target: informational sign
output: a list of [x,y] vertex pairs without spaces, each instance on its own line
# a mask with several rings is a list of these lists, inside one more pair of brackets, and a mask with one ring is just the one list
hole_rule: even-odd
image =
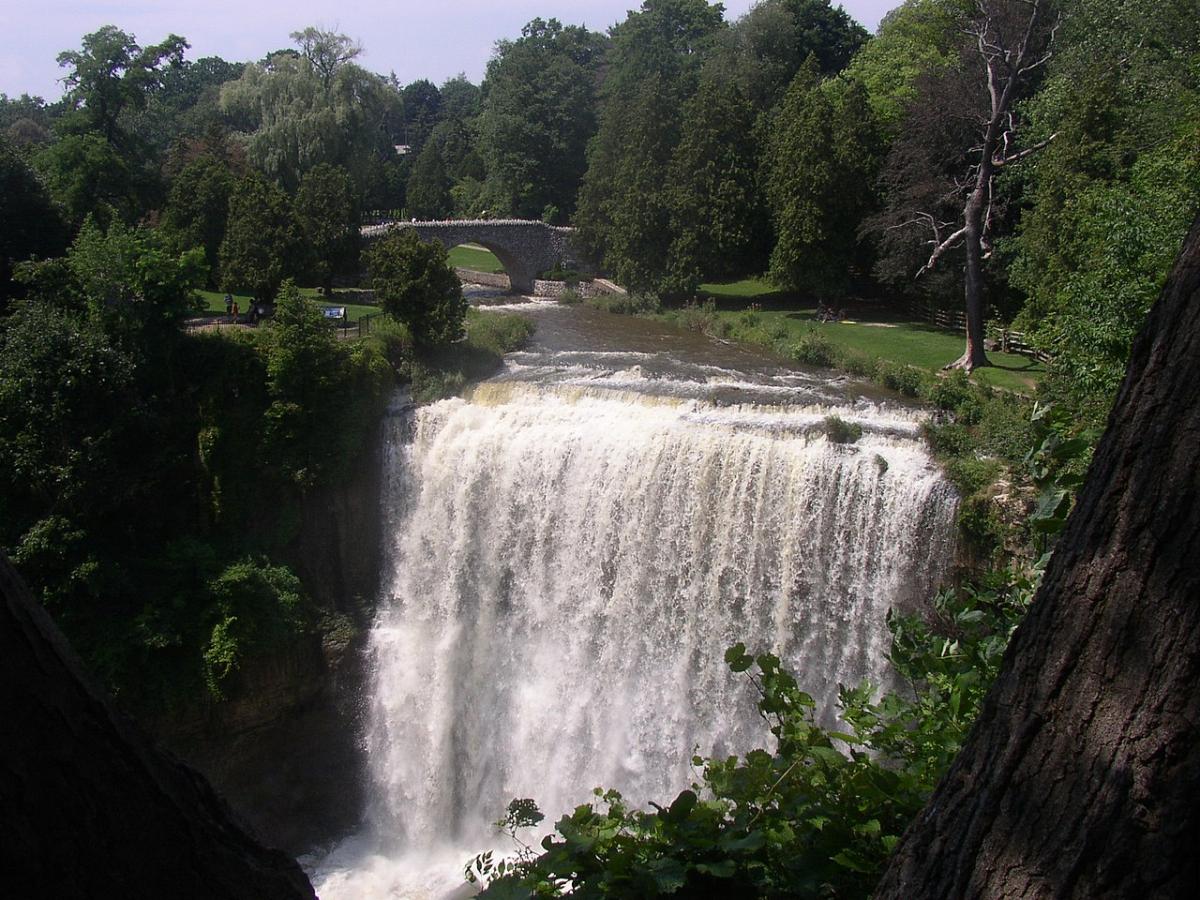
[[346,307],[342,306],[343,307],[322,307],[324,318],[331,319],[344,320],[346,317]]

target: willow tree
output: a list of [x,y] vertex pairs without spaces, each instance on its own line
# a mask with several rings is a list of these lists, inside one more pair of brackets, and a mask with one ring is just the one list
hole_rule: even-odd
[[303,174],[320,163],[344,166],[361,188],[369,182],[380,160],[395,154],[384,124],[399,104],[399,98],[383,79],[352,62],[360,47],[344,36],[309,29],[292,35],[304,53],[282,51],[246,68],[240,77],[221,88],[221,109],[238,130],[245,134],[248,159],[258,169],[290,191],[296,191]]
[[877,892],[879,898],[1084,897],[1191,898],[1200,895],[1200,804],[1200,569],[1195,550],[1200,528],[1200,470],[1195,463],[1196,436],[1200,430],[1200,217],[1194,223],[1170,278],[1135,344],[1123,385],[1074,510],[1026,618],[1016,632],[975,727],[942,783],[902,839]]

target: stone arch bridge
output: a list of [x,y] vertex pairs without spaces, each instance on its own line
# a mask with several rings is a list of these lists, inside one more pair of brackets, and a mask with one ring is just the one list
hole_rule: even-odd
[[574,228],[553,226],[534,220],[500,219],[496,220],[466,220],[395,222],[366,226],[362,228],[363,239],[369,241],[380,238],[394,229],[413,228],[422,241],[439,240],[448,249],[466,243],[478,244],[491,251],[504,267],[513,291],[526,294],[533,293],[533,282],[541,272],[554,268],[560,262],[563,267],[583,271],[591,271],[572,245]]

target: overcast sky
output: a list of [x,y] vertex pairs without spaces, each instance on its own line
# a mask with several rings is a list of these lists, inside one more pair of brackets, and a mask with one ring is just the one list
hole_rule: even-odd
[[[141,45],[154,44],[173,31],[190,41],[189,59],[216,55],[231,61],[258,60],[271,50],[290,45],[288,34],[311,24],[334,29],[361,40],[366,50],[360,61],[367,69],[385,74],[392,70],[405,83],[424,77],[438,84],[460,72],[478,84],[497,39],[517,37],[523,24],[538,16],[603,30],[624,19],[628,9],[640,6],[639,0],[348,0],[340,4],[329,0],[19,0],[0,0],[0,91],[12,97],[25,92],[54,100],[63,92],[56,80],[63,74],[54,60],[60,51],[79,48],[81,36],[109,23],[135,35]],[[844,0],[844,8],[873,33],[882,15],[901,0]],[[726,0],[726,18],[732,20],[745,13],[755,0]]]

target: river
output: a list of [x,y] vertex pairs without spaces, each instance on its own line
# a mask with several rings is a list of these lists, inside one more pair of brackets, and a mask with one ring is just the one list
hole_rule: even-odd
[[[769,742],[746,680],[727,671],[722,652],[736,641],[780,654],[832,723],[839,683],[886,682],[887,609],[913,608],[931,596],[953,557],[954,493],[931,461],[918,435],[925,412],[860,384],[641,319],[536,302],[499,308],[531,315],[539,326],[529,349],[506,357],[504,372],[461,397],[417,408],[398,403],[389,419],[382,505],[385,527],[383,593],[372,633],[366,743],[371,802],[365,831],[305,863],[322,898],[438,898],[462,894],[462,867],[474,853],[499,844],[492,825],[513,797],[534,797],[551,823],[601,785],[618,788],[633,803],[666,802],[695,779],[691,755],[741,753]],[[825,434],[830,415],[863,428],[855,443],[833,443]]]

